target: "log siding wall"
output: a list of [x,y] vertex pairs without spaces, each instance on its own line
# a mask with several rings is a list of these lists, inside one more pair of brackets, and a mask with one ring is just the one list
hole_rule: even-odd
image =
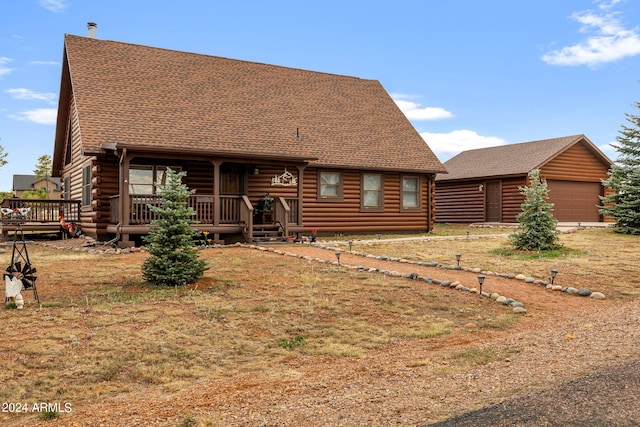
[[[485,179],[473,179],[469,180],[452,182],[438,181],[436,189],[437,201],[436,218],[437,222],[456,222],[461,223],[482,222],[486,221],[484,193],[478,191],[479,185],[484,184]],[[600,160],[585,144],[580,143],[572,146],[546,163],[541,168],[541,177],[548,180],[555,180],[581,182],[599,182],[607,177],[609,166]],[[524,197],[520,194],[519,187],[527,185],[527,177],[525,175],[518,177],[509,177],[495,178],[501,181],[502,191],[502,222],[517,222],[516,217],[520,212]],[[608,194],[609,190],[604,188],[604,193]],[[612,221],[609,217],[604,221]]]
[[[342,170],[342,188],[343,194],[342,201],[331,202],[326,200],[318,201],[318,168],[306,168],[304,174],[304,208],[303,215],[305,230],[315,229],[320,233],[326,232],[330,233],[375,232],[428,231],[430,227],[428,214],[434,210],[428,208],[429,176],[383,172],[384,192],[383,196],[384,208],[381,213],[361,209],[361,170]],[[420,209],[416,211],[401,209],[401,176],[420,176]]]
[[560,155],[543,165],[541,169],[541,177],[550,180],[559,180],[589,182],[600,182],[601,179],[606,179],[609,166],[600,161],[584,144],[576,144],[565,151]]

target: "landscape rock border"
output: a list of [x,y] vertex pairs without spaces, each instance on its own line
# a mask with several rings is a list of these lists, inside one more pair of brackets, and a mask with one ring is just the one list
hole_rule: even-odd
[[[408,273],[404,274],[396,271],[377,268],[368,268],[363,265],[352,265],[340,263],[336,260],[328,260],[307,255],[300,255],[293,252],[281,250],[274,247],[269,247],[251,244],[238,244],[251,249],[269,252],[280,255],[293,257],[325,264],[337,266],[344,268],[372,273],[378,273],[394,277],[401,277],[414,280],[476,294],[481,294],[477,288],[464,286],[460,281],[442,280],[423,276],[416,273]],[[397,262],[416,265],[426,267],[438,267],[439,263],[434,263],[418,261],[382,256],[377,256],[356,251],[342,251],[335,247],[318,244],[314,244],[311,246],[321,249],[330,250],[336,252],[343,252],[368,258],[374,258],[379,260]],[[512,308],[513,313],[520,314],[524,314],[528,311],[524,308],[524,303],[496,293],[490,293],[483,291],[481,296],[492,299],[498,303]]]
[[[480,274],[487,276],[498,276],[503,278],[519,280],[541,286],[553,291],[560,291],[573,295],[590,297],[597,300],[601,300],[606,299],[606,295],[601,292],[595,292],[589,289],[584,288],[579,290],[573,287],[555,285],[546,281],[522,274],[510,273],[499,273],[488,270],[483,270],[478,267],[469,267],[443,264],[436,262],[427,262],[404,259],[404,258],[389,257],[385,255],[378,256],[361,251],[352,251],[343,250],[345,253],[388,261],[421,265],[422,266],[435,267],[447,270],[458,270]],[[338,251],[341,249],[334,246],[317,243],[313,245],[323,249]],[[447,236],[452,239],[468,239],[465,237]]]

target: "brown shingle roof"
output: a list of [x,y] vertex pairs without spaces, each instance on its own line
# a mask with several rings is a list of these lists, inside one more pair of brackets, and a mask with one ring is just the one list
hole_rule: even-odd
[[540,167],[575,144],[582,142],[607,163],[612,163],[586,136],[581,135],[570,136],[492,147],[464,151],[444,163],[448,173],[447,175],[438,175],[437,180],[444,181],[478,178],[519,175],[525,175],[532,170]]
[[[204,151],[214,153],[248,152],[264,156],[296,156],[318,160],[312,164],[349,168],[363,168],[433,172],[444,171],[443,166],[378,81],[289,68],[103,40],[65,35],[65,54],[79,118],[83,149],[91,151],[107,144],[118,143],[137,146]],[[63,144],[58,133],[56,144]],[[59,117],[59,126],[66,123]]]

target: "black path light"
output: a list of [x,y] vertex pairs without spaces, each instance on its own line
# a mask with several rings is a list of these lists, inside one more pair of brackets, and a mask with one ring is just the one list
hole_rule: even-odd
[[349,248],[350,253],[352,250],[352,244],[353,244],[352,240],[349,240],[348,242]]
[[457,269],[459,270],[461,269],[460,264],[461,256],[463,256],[459,253],[455,255],[456,257],[457,265]]
[[558,273],[558,270],[554,269],[553,269],[549,272],[551,272],[551,285],[553,285],[556,277]]
[[469,232],[467,229],[466,234],[467,239],[469,239]]
[[479,295],[482,296],[482,288],[485,278],[485,276],[483,275],[478,275],[477,278],[479,285],[480,288]]
[[341,254],[338,250],[337,252],[336,250],[335,255],[337,259],[338,264],[340,267],[340,258]]

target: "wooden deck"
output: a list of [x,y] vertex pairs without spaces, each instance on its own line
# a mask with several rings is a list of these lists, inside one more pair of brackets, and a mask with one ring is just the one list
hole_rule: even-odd
[[0,223],[3,236],[7,236],[10,232],[14,232],[20,228],[24,231],[29,232],[60,232],[60,214],[64,215],[65,221],[68,223],[73,222],[80,223],[80,202],[71,200],[49,199],[30,199],[10,198],[3,201],[0,205],[0,207],[12,209],[23,208],[31,208],[30,212],[21,220],[12,219],[3,214]]

